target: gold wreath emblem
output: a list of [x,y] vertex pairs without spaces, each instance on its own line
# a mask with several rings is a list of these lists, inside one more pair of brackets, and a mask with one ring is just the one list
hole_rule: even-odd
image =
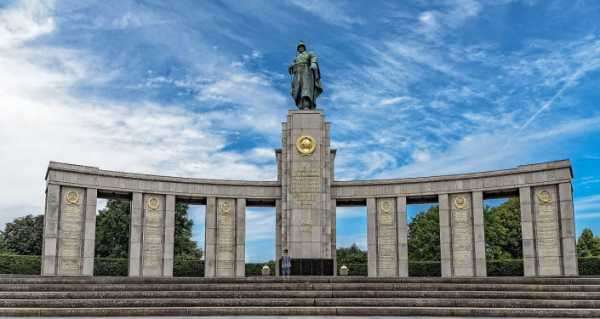
[[221,212],[225,214],[229,214],[231,211],[231,206],[229,202],[225,201],[221,203]]
[[303,155],[309,155],[313,153],[315,151],[316,147],[316,142],[314,138],[310,136],[304,135],[298,138],[296,142],[296,147],[299,153]]
[[148,200],[148,204],[147,205],[149,209],[155,210],[159,209],[160,205],[160,202],[158,198],[154,197],[150,197]]
[[390,201],[388,200],[386,200],[381,202],[380,207],[382,211],[382,212],[386,213],[390,213],[392,209],[392,206]]
[[72,204],[79,204],[80,197],[78,192],[74,191],[68,191],[65,197],[67,203]]
[[466,198],[463,196],[456,196],[454,200],[454,204],[457,209],[462,209],[466,207]]
[[538,191],[537,196],[538,200],[543,204],[547,204],[551,202],[552,200],[551,194],[548,191],[544,190],[543,190],[539,192]]

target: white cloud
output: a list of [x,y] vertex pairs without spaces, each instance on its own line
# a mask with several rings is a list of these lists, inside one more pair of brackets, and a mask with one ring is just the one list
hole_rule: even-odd
[[346,12],[343,6],[338,2],[329,2],[314,0],[291,0],[290,4],[294,5],[320,18],[324,21],[333,25],[337,25],[343,27],[349,27],[355,24],[362,24],[363,22],[361,19]]
[[[77,83],[95,78],[106,79],[106,75],[94,65],[90,53],[45,46],[27,47],[26,42],[54,31],[51,3],[30,1],[16,7],[0,11],[0,70],[0,113],[0,157],[2,161],[0,171],[3,181],[0,185],[0,191],[3,195],[0,200],[0,225],[26,213],[43,213],[43,194],[45,170],[50,160],[97,166],[106,169],[170,175],[238,179],[274,179],[276,174],[274,161],[260,165],[249,163],[255,155],[264,162],[264,152],[259,151],[242,154],[222,149],[229,142],[221,131],[213,129],[210,117],[174,106],[142,102],[121,103],[85,99],[72,94],[70,88]],[[270,122],[264,121],[259,127],[268,127]],[[260,88],[260,83],[252,83]],[[223,91],[214,93],[227,94]]]

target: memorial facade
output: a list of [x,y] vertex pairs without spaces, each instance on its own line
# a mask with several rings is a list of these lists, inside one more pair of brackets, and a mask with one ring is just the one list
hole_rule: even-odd
[[282,129],[282,148],[275,151],[278,169],[277,181],[247,181],[186,178],[108,171],[93,167],[51,162],[47,170],[42,266],[42,276],[93,276],[96,203],[98,197],[121,197],[131,200],[131,219],[129,253],[129,277],[169,277],[173,276],[174,218],[176,201],[206,204],[205,277],[244,277],[246,207],[273,206],[276,212],[276,255],[278,259],[286,248],[294,261],[305,261],[303,272],[310,274],[334,274],[337,267],[335,259],[336,207],[358,205],[367,207],[368,233],[368,275],[374,277],[408,277],[407,206],[412,203],[433,202],[439,205],[441,265],[443,277],[461,277],[486,276],[485,235],[483,216],[485,199],[503,196],[518,196],[520,200],[524,276],[574,276],[578,274],[575,247],[575,231],[572,192],[572,168],[568,160],[525,165],[510,169],[457,175],[381,180],[351,181],[336,181],[334,174],[335,151],[330,146],[330,126],[321,110],[290,110]]

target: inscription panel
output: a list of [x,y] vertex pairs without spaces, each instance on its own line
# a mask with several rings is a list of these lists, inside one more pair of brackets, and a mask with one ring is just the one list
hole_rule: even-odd
[[144,212],[143,233],[143,237],[142,241],[143,245],[142,257],[143,261],[142,270],[143,275],[148,276],[162,276],[162,271],[164,220],[165,207],[164,196],[156,195],[144,195]]
[[538,257],[539,275],[560,275],[561,271],[560,258],[561,254],[560,249],[560,238],[556,188],[553,186],[549,187],[534,188],[535,218],[536,248]]
[[217,199],[217,232],[216,255],[216,275],[224,277],[233,277],[235,274],[234,268],[235,250],[235,199]]
[[377,261],[378,275],[383,277],[396,276],[397,260],[397,240],[395,216],[395,203],[394,199],[379,199],[377,203],[377,248],[378,252],[377,257]]
[[84,215],[85,190],[78,188],[71,188],[63,187],[61,194],[61,211],[58,246],[58,266],[57,275],[79,275],[81,272],[82,236]]
[[452,240],[452,257],[455,276],[474,276],[473,259],[473,232],[471,199],[470,194],[459,194],[450,196],[451,210]]

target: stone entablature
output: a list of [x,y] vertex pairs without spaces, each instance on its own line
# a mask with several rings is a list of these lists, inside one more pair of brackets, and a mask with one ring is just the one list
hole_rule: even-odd
[[282,149],[276,151],[278,181],[252,181],[187,178],[109,171],[94,167],[50,162],[46,176],[47,183],[42,268],[42,275],[93,275],[96,199],[100,195],[111,194],[131,199],[131,218],[129,262],[129,276],[171,277],[173,273],[174,218],[176,201],[198,201],[206,204],[205,277],[243,277],[245,273],[245,223],[246,205],[274,206],[276,210],[276,255],[278,259],[284,249],[288,249],[292,258],[332,259],[335,266],[336,236],[336,206],[353,205],[366,205],[368,225],[368,274],[373,277],[408,277],[407,235],[407,204],[421,202],[437,203],[439,207],[441,268],[443,277],[486,276],[485,233],[483,218],[484,199],[505,195],[520,197],[524,271],[526,276],[548,276],[577,275],[571,163],[566,160],[520,166],[516,168],[486,172],[429,177],[360,181],[334,181],[335,150],[330,148],[330,124],[326,122],[322,111],[290,111],[282,130]]
[[488,192],[500,192],[508,190],[516,190],[520,187],[546,185],[554,185],[562,183],[570,183],[573,177],[570,161],[565,160],[520,166],[516,168],[478,173],[448,175],[444,176],[358,181],[334,181],[332,185],[332,196],[339,201],[346,199],[373,197],[398,196],[398,195],[418,197],[432,195],[479,191]]

